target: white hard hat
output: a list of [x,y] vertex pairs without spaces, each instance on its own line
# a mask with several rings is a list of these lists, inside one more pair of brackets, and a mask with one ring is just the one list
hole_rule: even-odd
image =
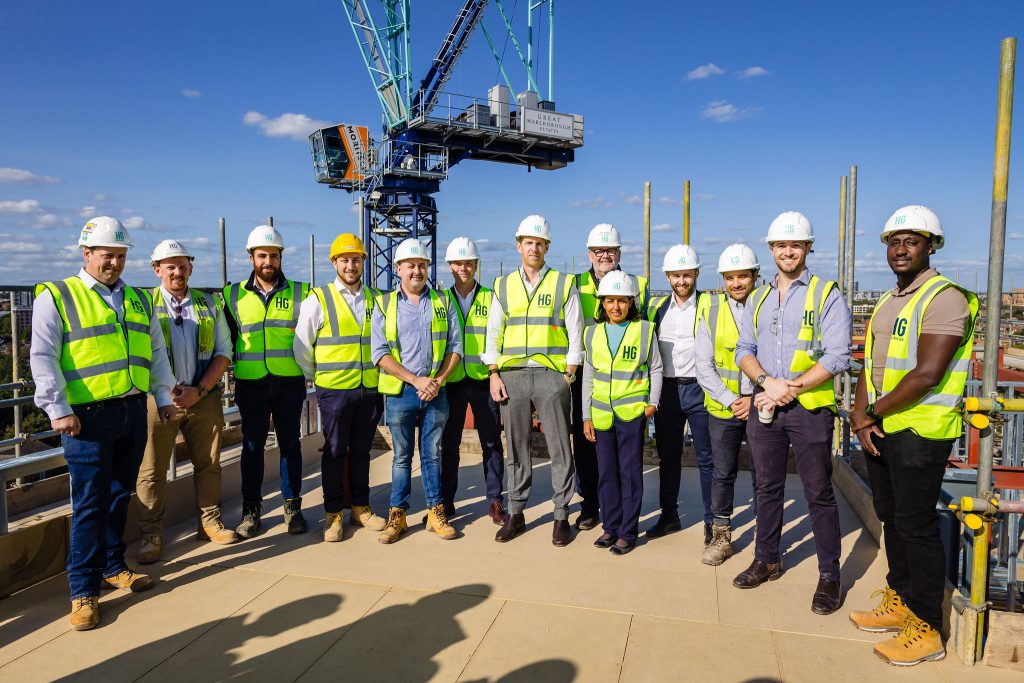
[[759,269],[759,265],[757,257],[753,250],[745,244],[732,244],[725,248],[719,258],[718,267],[718,272],[723,273],[731,271],[751,269],[755,270]]
[[621,247],[621,240],[619,232],[612,224],[606,223],[597,224],[590,232],[586,244],[587,248],[610,248]]
[[469,260],[479,260],[479,254],[475,243],[467,237],[461,236],[453,239],[449,244],[446,250],[445,259],[446,262]]
[[782,213],[772,221],[769,227],[766,242],[770,244],[777,241],[800,241],[813,242],[815,238],[811,223],[805,215],[796,211],[788,211]]
[[418,239],[410,237],[404,240],[395,248],[394,257],[394,261],[396,265],[403,260],[412,259],[423,259],[430,263],[431,259],[430,255],[427,249]]
[[881,235],[881,242],[886,243],[889,235],[895,232],[904,231],[911,231],[928,235],[932,237],[934,248],[939,250],[944,244],[944,234],[938,216],[927,207],[919,205],[910,205],[898,209],[887,221]]
[[191,260],[195,259],[188,251],[184,245],[177,241],[168,239],[160,242],[154,249],[151,255],[151,262],[156,263],[164,259],[168,258],[184,256]]
[[283,251],[285,246],[283,238],[280,232],[273,227],[268,225],[261,225],[254,228],[249,234],[246,244],[246,249],[250,254],[255,248],[268,247],[276,247]]
[[662,269],[665,273],[676,271],[698,269],[700,265],[699,259],[695,251],[690,245],[682,244],[678,244],[671,247],[664,256]]
[[543,216],[537,215],[529,215],[521,221],[515,234],[515,237],[536,237],[551,242],[551,233],[549,223]]
[[116,219],[105,216],[100,216],[89,220],[83,227],[78,242],[78,246],[90,248],[99,247],[114,247],[131,248],[133,244],[128,232],[121,222]]
[[605,274],[600,281],[597,293],[597,297],[608,296],[618,296],[635,297],[639,295],[639,289],[637,279],[620,270],[616,270]]

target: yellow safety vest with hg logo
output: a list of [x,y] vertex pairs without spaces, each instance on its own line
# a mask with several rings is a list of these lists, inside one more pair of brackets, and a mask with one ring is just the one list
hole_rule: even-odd
[[[735,361],[735,351],[740,333],[726,294],[719,294],[711,299],[710,305],[706,310],[704,317],[713,340],[715,369],[727,389],[737,395],[740,394],[741,371]],[[704,404],[710,414],[724,419],[733,418],[732,409],[716,401],[705,391]]]
[[[584,326],[594,325],[599,311],[600,301],[597,295],[598,282],[589,270],[576,276],[579,292]],[[641,314],[644,315],[644,307],[647,303],[649,291],[647,279],[642,276],[629,275],[636,280],[640,294],[636,299],[637,307]]]
[[463,357],[448,378],[448,382],[456,382],[466,377],[477,380],[487,379],[488,373],[488,366],[482,362],[481,356],[485,350],[487,321],[492,299],[492,290],[481,286],[477,290],[470,307],[469,316],[464,315],[458,301],[454,287],[447,289],[448,298],[458,314],[462,333]]
[[[432,354],[430,376],[435,377],[441,368],[447,347],[448,326],[447,299],[442,299],[435,290],[429,289],[430,303],[433,313],[431,320],[431,348]],[[398,363],[402,364],[398,333],[397,290],[383,293],[380,298],[380,304],[384,317],[384,332],[390,354]],[[379,374],[379,392],[396,397],[401,393],[404,381],[384,371]]]
[[260,295],[245,288],[241,282],[224,287],[224,297],[228,310],[236,321],[238,332],[235,348],[235,365],[234,374],[237,379],[248,380],[261,379],[269,374],[284,377],[303,377],[302,370],[295,360],[292,347],[299,310],[299,304],[309,292],[309,285],[303,282],[288,280],[285,288],[275,293],[266,306]]
[[501,368],[511,365],[520,365],[523,360],[533,360],[550,369],[562,373],[567,370],[568,335],[565,323],[564,306],[572,292],[573,278],[549,268],[531,296],[528,292],[519,270],[498,278],[494,281],[494,294],[501,305],[504,315],[504,334],[499,341],[500,353],[497,364]]
[[333,284],[312,289],[322,308],[324,321],[314,342],[314,356],[315,366],[314,383],[319,387],[336,390],[363,388],[377,389],[379,381],[379,370],[372,360],[371,337],[371,326],[372,314],[381,292],[363,285],[365,312],[362,321],[357,321],[353,312],[345,299]]
[[607,332],[608,323],[602,323],[588,327],[584,334],[584,342],[587,359],[595,370],[589,417],[597,430],[606,431],[612,427],[615,416],[624,421],[635,420],[643,414],[648,402],[650,390],[649,360],[653,345],[654,325],[648,321],[640,320],[629,323],[619,346],[613,357],[609,346]]
[[[192,383],[197,382],[203,375],[211,360],[215,342],[215,303],[211,305],[202,291],[191,288],[189,290],[194,310],[198,319],[197,342],[197,362],[196,373]],[[158,286],[151,291],[152,302],[161,328],[169,361],[173,372],[174,368],[174,359],[172,351],[171,321],[162,292],[162,288]]]

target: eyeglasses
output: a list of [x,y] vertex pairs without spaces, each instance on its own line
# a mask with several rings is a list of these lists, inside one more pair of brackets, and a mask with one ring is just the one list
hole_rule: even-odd
[[182,304],[172,304],[172,309],[175,315],[174,322],[175,326],[182,326],[184,321],[182,313]]
[[615,247],[613,248],[591,248],[590,252],[596,256],[606,256],[618,254],[621,248]]

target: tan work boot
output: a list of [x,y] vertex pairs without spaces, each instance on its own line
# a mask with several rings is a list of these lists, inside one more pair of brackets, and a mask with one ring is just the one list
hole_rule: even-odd
[[361,526],[373,531],[380,531],[385,528],[386,522],[382,517],[375,515],[369,505],[361,506],[353,505],[349,516],[349,523],[354,526]]
[[136,573],[129,569],[126,569],[117,574],[109,577],[104,577],[103,581],[106,586],[111,588],[127,590],[133,592],[141,592],[151,589],[155,584],[156,580],[147,575]]
[[162,552],[162,538],[159,536],[145,536],[140,541],[136,553],[136,559],[141,564],[150,564],[159,560]]
[[911,612],[896,591],[887,586],[883,589],[873,592],[871,598],[880,597],[880,603],[876,608],[870,611],[852,611],[849,616],[851,621],[858,629],[869,632],[894,632],[899,631]]
[[82,631],[91,629],[97,626],[99,622],[99,604],[97,595],[77,598],[71,600],[71,605],[70,624],[73,630],[78,631]]
[[720,565],[733,556],[734,552],[731,542],[731,526],[712,526],[712,538],[708,546],[703,549],[701,560],[704,564],[715,566]]
[[941,634],[925,622],[919,619],[910,613],[897,636],[885,642],[877,644],[874,648],[875,654],[888,663],[897,666],[912,666],[925,661],[937,661],[945,658],[945,651],[941,638]]
[[328,512],[325,516],[324,525],[324,542],[340,542],[343,537],[343,512],[333,513]]
[[446,513],[443,504],[440,504],[428,509],[426,528],[427,530],[435,533],[444,540],[451,540],[457,537],[457,531],[448,523]]
[[400,508],[390,508],[389,513],[389,517],[386,525],[379,535],[378,540],[380,543],[387,544],[393,543],[407,530],[406,511]]
[[212,542],[216,544],[226,545],[236,543],[239,539],[238,535],[233,531],[226,528],[222,522],[219,520],[212,525],[208,526],[200,526],[197,530],[197,536],[198,540],[203,540]]

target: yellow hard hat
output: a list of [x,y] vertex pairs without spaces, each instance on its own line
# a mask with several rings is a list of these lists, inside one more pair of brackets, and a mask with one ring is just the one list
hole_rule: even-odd
[[367,255],[364,245],[360,238],[353,234],[349,233],[342,233],[337,236],[332,243],[330,251],[330,258],[332,261],[340,255],[351,254],[356,254]]

